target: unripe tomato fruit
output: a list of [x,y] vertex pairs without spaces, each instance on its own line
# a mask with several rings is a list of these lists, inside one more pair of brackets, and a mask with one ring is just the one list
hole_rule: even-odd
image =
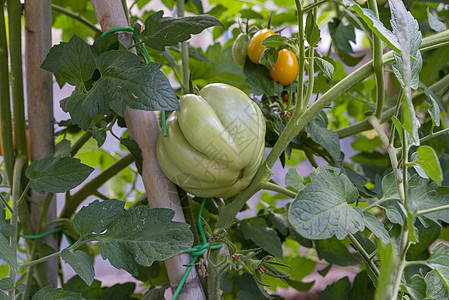
[[299,69],[298,62],[296,57],[294,53],[286,49],[282,49],[278,54],[278,58],[275,64],[273,69],[270,69],[270,74],[273,80],[279,81],[282,85],[286,86],[292,83],[297,77]]
[[239,65],[243,67],[245,63],[248,51],[249,38],[248,35],[241,33],[236,39],[233,45],[232,50],[232,55],[234,59]]
[[266,38],[270,36],[275,34],[272,30],[268,29],[262,29],[255,34],[249,43],[248,48],[248,55],[252,62],[258,64],[262,55],[262,54],[266,47],[261,44]]
[[248,186],[255,174],[263,157],[265,141],[265,120],[258,106],[242,91],[234,87],[224,84],[215,83],[208,85],[201,90],[198,95],[188,94],[180,97],[180,110],[173,112],[166,121],[168,136],[159,135],[157,146],[157,155],[160,166],[169,179],[186,191],[199,197],[220,197],[227,198],[235,195]]

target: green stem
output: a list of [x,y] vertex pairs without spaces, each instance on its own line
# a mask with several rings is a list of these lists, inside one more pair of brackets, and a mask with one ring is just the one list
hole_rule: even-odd
[[[372,51],[373,61],[373,65],[376,81],[376,109],[374,115],[379,119],[381,118],[384,102],[385,94],[384,87],[385,83],[383,61],[383,52],[382,41],[377,35],[373,33],[373,46]],[[368,0],[369,7],[374,13],[377,18],[379,18],[379,15],[376,0]]]
[[91,180],[74,194],[67,199],[59,217],[60,218],[70,218],[81,203],[85,199],[100,187],[108,180],[114,176],[119,172],[125,168],[135,160],[132,154],[127,154],[106,169],[96,177]]
[[304,14],[302,8],[301,2],[299,0],[295,0],[297,12],[298,30],[299,28],[298,41],[299,52],[298,63],[299,67],[298,78],[297,97],[296,102],[296,106],[294,114],[300,114],[307,105],[304,100],[304,94],[303,92],[304,86],[303,82],[304,78],[304,59],[305,55],[304,34],[304,23],[303,18]]
[[[185,41],[181,43],[180,44],[181,55],[182,71],[182,93],[184,94],[189,93],[189,68],[188,55],[189,57],[188,50],[188,43],[189,42]],[[177,0],[178,17],[183,17],[185,13],[185,1],[183,0]]]
[[396,169],[398,166],[398,161],[396,155],[396,150],[392,147],[390,145],[389,140],[382,128],[377,118],[373,116],[368,117],[368,121],[372,126],[378,134],[378,135],[382,142],[385,149],[386,149],[390,159],[391,163],[393,169]]
[[316,2],[312,4],[310,4],[306,6],[304,6],[302,11],[305,13],[307,13],[311,10],[315,8],[316,8],[322,4],[323,4],[329,1],[330,0],[323,0]]
[[[308,83],[306,93],[305,101],[307,104],[311,102],[310,101],[312,95],[314,84],[314,59],[315,49],[309,45],[308,71]],[[314,8],[313,12],[314,22],[317,12],[317,8]]]
[[[18,226],[18,222],[19,202],[21,191],[21,182],[22,172],[23,168],[28,161],[26,157],[22,156],[18,156],[15,163],[14,168],[13,180],[12,189],[12,208],[14,212],[11,216],[11,224],[13,227],[14,232],[10,240],[10,246],[15,257],[16,262],[17,260]],[[10,267],[9,276],[14,282],[15,287],[16,270],[15,268]],[[15,289],[9,292],[10,299],[15,299]]]
[[15,149],[18,156],[21,155],[28,156],[26,132],[25,111],[24,101],[23,86],[22,57],[21,35],[22,5],[19,0],[7,0],[9,31],[9,37],[11,73],[11,86],[13,106],[15,145]]
[[393,200],[397,200],[398,199],[390,198],[382,198],[384,199],[379,199],[379,200],[369,205],[362,209],[362,211],[368,211],[373,208],[375,207],[379,207],[381,203],[383,203],[387,201]]
[[92,23],[89,20],[82,16],[64,8],[54,4],[51,5],[53,11],[55,11],[65,15],[84,24],[85,25],[89,28],[93,30],[97,36],[101,35],[102,31],[98,28]]
[[[60,256],[62,252],[64,249],[53,253],[38,259],[25,263],[21,264],[18,269],[20,270],[39,264],[56,257]],[[92,241],[92,239],[87,239],[89,240],[84,240],[80,241],[80,239],[71,246],[65,249],[69,250],[74,250],[81,246],[82,245],[90,241]]]
[[269,182],[264,182],[266,183],[261,183],[260,186],[261,189],[268,190],[280,193],[291,198],[295,198],[297,194],[294,192],[280,186],[276,184]]
[[[14,167],[14,154],[12,132],[11,110],[10,99],[9,79],[8,54],[5,23],[3,10],[0,16],[0,119],[1,141],[6,172],[9,186],[12,187]],[[5,0],[0,0],[0,6],[4,11]]]
[[351,242],[354,247],[359,253],[362,257],[369,267],[378,278],[380,273],[379,270],[375,264],[370,256],[363,247],[352,234],[348,234],[348,238]]
[[82,147],[91,137],[92,136],[92,132],[89,130],[88,130],[76,141],[71,150],[71,155],[73,156],[77,155],[76,154]]
[[449,209],[449,205],[445,205],[441,206],[427,209],[419,210],[417,212],[417,216],[423,215],[426,214],[440,211],[444,210],[448,210]]

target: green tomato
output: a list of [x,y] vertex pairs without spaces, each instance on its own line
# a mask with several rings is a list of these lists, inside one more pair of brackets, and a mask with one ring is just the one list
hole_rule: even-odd
[[243,67],[245,63],[245,62],[248,52],[249,36],[245,34],[241,33],[236,39],[233,45],[232,50],[232,55],[234,59],[239,65]]
[[168,137],[159,136],[157,147],[157,156],[161,167],[169,179],[186,191],[199,197],[220,197],[227,198],[235,195],[248,186],[260,164],[264,153],[265,137],[265,120],[258,106],[243,92],[237,88],[224,84],[217,83],[208,85],[201,90],[198,95],[189,94],[180,97],[180,110],[173,112],[166,121]]

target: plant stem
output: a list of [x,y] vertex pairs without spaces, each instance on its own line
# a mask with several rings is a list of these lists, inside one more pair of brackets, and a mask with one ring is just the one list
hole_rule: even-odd
[[299,0],[295,0],[296,7],[297,11],[298,31],[298,36],[299,58],[297,56],[299,69],[298,76],[297,96],[295,109],[294,114],[300,114],[307,105],[304,100],[303,90],[304,88],[303,79],[304,81],[304,60],[305,56],[304,33],[304,24],[303,17],[304,13],[303,12],[301,3]]
[[88,130],[76,141],[71,150],[71,153],[70,153],[72,157],[76,155],[76,154],[82,147],[91,137],[92,135],[92,131],[90,130]]
[[[12,187],[14,164],[14,154],[12,132],[11,113],[10,96],[9,81],[8,54],[5,23],[4,15],[3,11],[0,15],[0,119],[1,141],[6,172],[9,186]],[[0,0],[0,8],[4,9],[5,0]]]
[[[308,83],[306,93],[305,101],[307,104],[311,102],[310,101],[312,95],[314,84],[314,59],[315,49],[309,45],[309,49],[308,68]],[[317,8],[315,7],[311,13],[313,13],[314,23],[317,12]]]
[[[385,80],[383,62],[383,52],[382,41],[377,35],[373,33],[373,47],[372,49],[373,65],[376,81],[376,107],[375,114],[376,118],[380,119],[381,117],[383,108],[385,91],[384,90]],[[379,15],[376,0],[368,0],[368,4],[369,8],[373,11],[376,17],[379,18]]]
[[17,155],[21,155],[28,156],[27,145],[26,130],[24,101],[23,84],[22,59],[21,30],[21,22],[22,18],[21,14],[22,10],[22,5],[19,0],[7,0],[9,31],[9,36],[11,75],[11,86],[13,106],[14,126],[14,136],[15,148]]
[[379,270],[372,260],[370,256],[363,247],[351,233],[349,233],[348,236],[348,238],[351,242],[354,247],[359,253],[367,264],[371,269],[376,276],[378,277],[380,273]]
[[369,205],[362,209],[362,211],[368,211],[373,208],[375,207],[379,207],[381,203],[392,200],[396,200],[398,199],[388,198],[382,198],[384,199],[380,199]]
[[[188,50],[188,43],[189,42],[185,41],[180,43],[181,56],[182,70],[182,93],[184,94],[189,93],[189,68],[188,55],[189,57]],[[185,1],[183,0],[177,0],[178,17],[184,17],[185,9]]]
[[[17,261],[18,226],[18,222],[19,202],[21,191],[21,180],[23,167],[24,167],[28,160],[25,156],[18,156],[14,166],[14,170],[12,186],[12,206],[13,212],[11,216],[11,224],[13,227],[13,234],[10,240],[10,246],[14,254],[16,261]],[[14,267],[10,267],[9,276],[13,281],[15,286],[16,271]],[[15,288],[9,292],[10,299],[15,299]]]
[[294,192],[280,186],[276,184],[269,182],[264,182],[266,183],[261,183],[260,186],[261,189],[268,190],[280,193],[291,198],[295,198],[297,194]]
[[442,205],[444,206],[440,206],[432,208],[420,210],[417,211],[417,216],[423,215],[426,214],[440,211],[444,210],[448,210],[449,209],[449,205]]
[[92,23],[89,20],[82,16],[64,8],[54,4],[51,5],[52,10],[58,12],[67,16],[82,23],[94,31],[97,36],[101,35],[101,30],[98,28]]
[[368,121],[372,126],[378,134],[378,135],[382,142],[385,149],[388,153],[392,166],[393,169],[397,169],[398,165],[398,161],[396,155],[396,150],[392,147],[390,145],[388,137],[386,135],[381,127],[379,121],[376,117],[372,116],[368,117]]
[[70,218],[80,204],[85,199],[100,187],[108,180],[114,176],[119,172],[125,168],[135,160],[131,153],[127,155],[118,160],[113,164],[106,169],[96,177],[91,180],[74,194],[67,199],[65,204],[62,210],[59,218]]

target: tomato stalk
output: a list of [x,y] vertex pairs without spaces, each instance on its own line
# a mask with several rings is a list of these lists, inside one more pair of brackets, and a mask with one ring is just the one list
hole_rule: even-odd
[[307,103],[304,103],[304,98],[303,91],[304,87],[303,83],[304,77],[304,59],[305,55],[304,34],[304,23],[302,6],[299,0],[295,0],[297,11],[298,33],[299,58],[297,56],[299,69],[298,76],[297,97],[295,110],[293,115],[296,115],[302,112],[307,105]]
[[[8,55],[5,22],[3,11],[0,15],[0,25],[1,23],[0,32],[0,120],[1,140],[1,144],[8,182],[11,187],[13,179],[14,157],[12,131],[11,108],[10,101]],[[1,0],[0,3],[3,10],[6,1],[5,0]]]
[[[180,43],[181,54],[182,74],[182,83],[181,81],[182,89],[182,94],[190,93],[189,92],[189,70],[188,55],[189,57],[188,50],[188,45],[187,41],[185,41]],[[177,0],[178,17],[183,17],[185,13],[185,1],[181,0]]]
[[[373,64],[376,81],[376,106],[375,115],[378,119],[381,118],[384,103],[385,93],[384,89],[385,87],[385,80],[383,62],[383,51],[382,42],[380,38],[373,32],[373,43],[372,50]],[[373,11],[376,17],[379,18],[379,15],[376,0],[368,0],[368,4],[369,8]]]

